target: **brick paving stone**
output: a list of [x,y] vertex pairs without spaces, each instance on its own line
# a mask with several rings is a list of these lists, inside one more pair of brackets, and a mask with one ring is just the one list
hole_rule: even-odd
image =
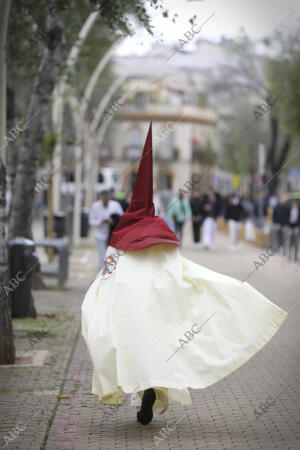
[[[0,368],[1,409],[0,438],[4,437],[18,421],[28,422],[27,429],[13,442],[8,443],[10,449],[75,450],[142,450],[146,449],[173,450],[231,450],[236,449],[265,450],[270,449],[299,450],[299,401],[300,394],[299,383],[300,363],[298,350],[300,342],[299,332],[300,304],[294,308],[282,327],[269,344],[241,368],[218,383],[204,390],[191,390],[193,404],[188,406],[172,405],[165,415],[156,417],[150,425],[144,427],[136,422],[136,411],[127,401],[111,416],[105,417],[97,398],[91,394],[92,367],[87,350],[80,333],[80,308],[86,289],[96,272],[97,257],[94,250],[87,245],[73,251],[71,262],[72,276],[69,283],[71,290],[35,292],[38,310],[57,313],[59,320],[56,336],[45,339],[37,345],[37,349],[50,349],[51,355],[42,368]],[[287,310],[300,299],[300,277],[299,264],[289,263],[281,257],[273,256],[260,272],[256,272],[247,280],[275,303]],[[186,246],[183,250],[184,255],[207,267],[243,280],[251,270],[254,261],[262,251],[242,242],[237,253],[228,253],[227,248],[227,238],[218,232],[215,249],[211,252],[195,251]],[[175,429],[156,446],[154,439],[167,422],[173,423],[181,418]],[[260,419],[256,419],[255,412],[270,395],[276,402]],[[25,348],[24,339],[17,334],[17,348]],[[80,263],[82,257],[88,255],[88,263],[84,265]],[[57,392],[70,397],[57,400]]]
[[[15,440],[9,442],[9,449],[41,449],[52,417],[58,402],[57,394],[62,388],[67,373],[68,363],[76,338],[80,331],[80,308],[87,285],[91,282],[96,272],[93,261],[81,266],[83,280],[74,275],[74,262],[88,252],[96,258],[95,250],[91,249],[78,249],[73,251],[70,265],[71,277],[66,289],[59,291],[55,290],[37,291],[33,292],[38,313],[56,313],[58,321],[50,328],[50,333],[33,346],[35,350],[49,349],[51,353],[42,367],[0,367],[0,446],[4,443],[4,438],[13,428],[19,422],[27,423],[26,430],[20,433]],[[26,352],[30,347],[29,340],[26,336],[26,332],[20,331],[18,322],[25,322],[14,320],[16,348]],[[44,317],[38,320],[37,331],[46,322]]]

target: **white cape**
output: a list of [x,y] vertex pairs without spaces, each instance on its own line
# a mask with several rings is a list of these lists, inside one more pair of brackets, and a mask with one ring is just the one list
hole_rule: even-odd
[[[287,314],[248,284],[205,268],[181,256],[179,249],[173,245],[157,245],[144,250],[126,251],[124,255],[114,257],[116,264],[103,275],[97,277],[87,292],[82,307],[82,333],[87,344],[94,368],[92,390],[100,399],[114,397],[113,393],[142,391],[151,387],[167,388],[168,402],[177,401],[183,404],[191,402],[188,388],[205,388],[222,379],[246,362],[270,340],[284,320]],[[107,254],[116,254],[116,250],[109,246]]]

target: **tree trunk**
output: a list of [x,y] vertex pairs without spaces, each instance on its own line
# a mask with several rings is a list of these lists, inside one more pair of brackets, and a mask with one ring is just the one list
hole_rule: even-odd
[[272,169],[272,174],[276,174],[269,184],[269,188],[270,194],[275,194],[276,192],[279,181],[280,170],[283,168],[284,164],[288,157],[288,155],[291,145],[291,140],[289,136],[286,136],[281,146],[279,154],[277,159],[275,160],[274,158],[274,163]]
[[6,178],[5,167],[0,157],[0,364],[13,364],[15,360],[15,351],[12,327],[11,318],[11,304],[9,294],[8,296],[3,287],[8,286],[10,275],[9,276],[8,259],[8,253],[6,241],[6,233],[5,229],[6,215],[6,203],[5,199],[6,189]]
[[1,149],[0,158],[0,364],[13,364],[15,360],[15,351],[11,318],[11,308],[10,297],[6,293],[4,288],[8,285],[10,276],[8,262],[8,253],[6,239],[6,175],[5,166],[1,158],[6,158],[6,148],[2,147],[4,143],[7,130],[6,117],[7,113],[6,108],[6,48],[7,30],[10,6],[10,0],[0,0],[0,145]]
[[63,24],[57,13],[54,0],[47,0],[46,44],[31,97],[29,106],[28,117],[25,127],[22,147],[20,153],[15,182],[9,226],[9,237],[22,236],[31,239],[32,235],[31,225],[32,219],[32,208],[34,192],[34,188],[37,177],[37,172],[40,158],[45,125],[51,96],[59,75],[59,71],[63,61],[63,51],[64,47],[63,30]]
[[271,115],[270,119],[271,137],[271,141],[267,152],[266,163],[267,168],[270,168],[271,171],[274,172],[275,162],[275,157],[277,144],[278,134],[278,120],[275,116]]
[[53,159],[54,170],[53,181],[53,207],[54,211],[60,210],[60,190],[61,174],[59,169],[62,165],[63,129],[64,103],[65,101],[64,96],[69,87],[67,80],[68,73],[74,68],[83,45],[95,23],[99,14],[99,11],[93,11],[88,17],[83,25],[75,42],[71,49],[67,59],[65,72],[55,89],[52,110],[52,117],[53,127],[56,134],[56,144]]
[[279,171],[282,167],[287,159],[291,144],[291,139],[289,136],[285,136],[285,138],[283,142],[281,147],[280,152],[278,159],[278,163],[276,169],[276,171]]
[[7,132],[6,115],[7,114],[6,107],[6,89],[7,85],[6,66],[6,46],[7,34],[8,22],[11,0],[0,0],[0,153],[0,157],[3,158],[5,165],[6,157],[6,152],[5,137]]
[[268,185],[269,190],[270,194],[275,194],[279,181],[279,172],[287,158],[291,145],[291,140],[289,136],[286,136],[278,152],[279,154],[277,156],[277,152],[279,133],[279,126],[278,119],[275,115],[271,115],[270,119],[271,137],[271,141],[267,152],[266,163],[266,168],[271,172],[271,176],[276,175],[272,179]]
[[[9,193],[9,198],[11,199],[13,194],[13,190],[17,167],[18,157],[18,147],[15,139],[9,143],[7,151],[7,161],[6,170],[8,178],[8,184],[7,189]],[[10,130],[14,129],[16,127],[15,104],[15,97],[13,89],[7,86],[7,129]],[[11,205],[10,201],[8,212],[9,210],[8,215],[10,215]]]

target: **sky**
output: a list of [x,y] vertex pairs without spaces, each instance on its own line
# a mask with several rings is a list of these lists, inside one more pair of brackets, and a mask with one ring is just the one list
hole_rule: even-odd
[[[218,41],[223,36],[233,39],[238,35],[242,27],[250,38],[257,40],[269,34],[275,28],[287,27],[294,17],[300,18],[300,0],[175,0],[164,0],[163,4],[169,11],[171,16],[178,14],[175,24],[170,18],[163,18],[161,11],[148,7],[148,11],[151,17],[151,22],[154,27],[155,38],[151,37],[146,31],[135,27],[136,34],[123,40],[118,49],[118,55],[124,55],[143,54],[150,50],[159,38],[163,38],[163,43],[179,45],[179,39],[187,39],[183,34],[190,31],[191,27],[189,19],[195,15],[197,24],[202,26],[200,31],[196,36],[207,40]],[[192,44],[189,49],[194,49]],[[194,29],[199,30],[195,25]],[[149,0],[144,2],[149,4]]]

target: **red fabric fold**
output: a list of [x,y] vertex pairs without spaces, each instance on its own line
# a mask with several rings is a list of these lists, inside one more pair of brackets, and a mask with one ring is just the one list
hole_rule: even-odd
[[182,245],[176,236],[162,218],[154,215],[155,210],[153,202],[153,175],[152,142],[152,122],[151,122],[144,147],[130,204],[112,234],[109,245],[122,250],[138,250],[161,244],[169,244]]

